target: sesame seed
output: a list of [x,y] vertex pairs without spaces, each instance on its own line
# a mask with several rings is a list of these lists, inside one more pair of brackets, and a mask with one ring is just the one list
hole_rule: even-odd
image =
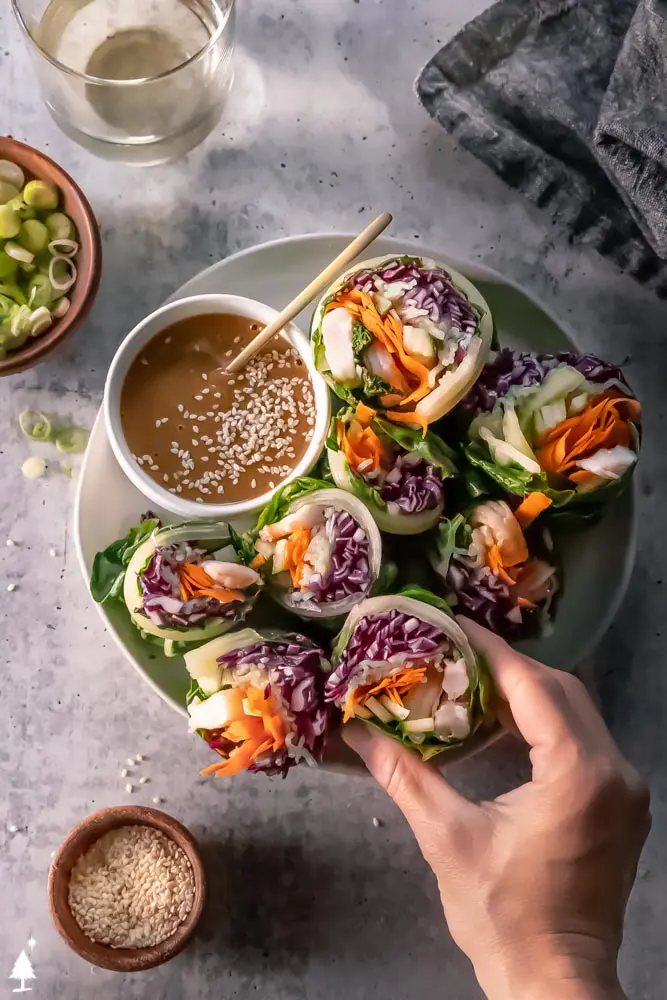
[[234,338],[233,343],[236,344],[240,342],[240,336],[238,336]]
[[148,782],[149,780],[150,779],[146,776],[141,776],[139,780],[140,785],[141,784],[144,784]]
[[382,823],[378,817],[373,817],[372,821],[372,825],[376,828],[377,828],[381,827]]
[[141,364],[144,365],[148,365],[149,363],[147,359],[143,358],[141,360]]
[[171,343],[171,336],[167,336],[164,340],[164,343],[167,344]]
[[196,400],[199,401],[203,400],[203,395],[199,394],[198,394],[194,396],[195,401]]
[[123,768],[120,773],[123,778],[127,777],[128,775],[128,770],[127,768]]
[[17,584],[13,583],[11,583],[7,585],[7,591],[11,593],[17,590]]
[[11,538],[7,538],[6,543],[7,548],[8,547],[12,547],[16,545],[15,541]]
[[144,759],[143,755],[139,753],[137,754],[136,754],[134,758],[135,762],[139,763],[143,761]]
[[134,764],[135,763],[133,758],[131,757],[130,756],[127,760],[127,762],[128,766],[132,767]]
[[201,376],[201,377],[205,382],[208,378],[208,376],[206,373],[202,373]]
[[134,787],[132,783],[127,783],[125,787],[125,789],[128,794],[132,794],[134,790]]
[[10,834],[14,834],[18,832],[18,828],[19,827],[14,824],[10,824],[7,828]]
[[162,800],[160,796],[154,796],[152,800],[153,803],[155,804],[159,804],[163,801]]
[[49,556],[53,558],[57,557],[57,552],[55,548],[51,547],[49,550]]

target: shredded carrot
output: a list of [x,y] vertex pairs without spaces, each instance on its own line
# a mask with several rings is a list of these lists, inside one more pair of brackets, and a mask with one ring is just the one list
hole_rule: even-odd
[[357,687],[350,692],[346,700],[343,721],[347,722],[354,714],[354,710],[357,705],[363,705],[368,698],[381,694],[386,694],[396,704],[402,705],[402,695],[406,694],[409,690],[424,679],[427,669],[426,665],[408,667],[373,684]]
[[428,430],[428,421],[422,415],[415,412],[404,413],[399,411],[388,411],[385,416],[394,423],[415,424],[421,427],[424,438]]
[[370,461],[372,469],[378,469],[383,465],[384,451],[381,439],[370,426],[363,427],[355,417],[348,423],[338,422],[337,435],[339,445],[348,463],[353,469],[357,469],[360,464]]
[[535,603],[524,597],[520,596],[517,599],[517,606],[525,608],[529,609],[538,607]]
[[192,563],[182,563],[179,572],[179,588],[181,599],[186,602],[197,597],[211,597],[223,603],[229,603],[233,601],[244,601],[244,595],[241,591],[228,589],[217,584],[199,565]]
[[377,415],[377,411],[368,406],[362,402],[358,402],[355,411],[355,416],[358,422],[363,426],[369,426],[372,421]]
[[[199,773],[206,775],[232,776],[246,769],[261,756],[271,750],[278,751],[285,743],[285,728],[272,696],[267,697],[264,691],[253,687],[239,688],[239,697],[238,702],[241,708],[220,730],[222,736],[231,743],[238,744],[228,753],[221,749],[215,749],[224,759],[206,767]],[[251,712],[258,712],[262,715],[247,714],[242,709],[244,698]]]
[[304,564],[304,558],[307,550],[310,543],[311,535],[310,529],[303,527],[294,529],[288,537],[285,552],[285,568],[289,570],[293,586],[298,586],[302,575]]
[[370,295],[358,289],[353,289],[348,292],[339,294],[328,306],[327,310],[342,307],[350,314],[361,321],[365,327],[386,350],[394,357],[395,363],[408,385],[407,395],[402,386],[391,386],[401,390],[401,406],[417,401],[432,391],[428,381],[429,369],[406,351],[403,342],[403,331],[401,322],[396,315],[389,313],[383,317],[379,313]]
[[641,407],[637,401],[625,396],[616,389],[611,389],[591,399],[582,413],[562,421],[544,435],[535,455],[544,471],[572,478],[575,483],[585,483],[592,474],[581,475],[585,470],[578,469],[578,462],[603,448],[612,448],[618,445],[630,448],[632,441],[631,424],[638,424],[641,416]]
[[500,549],[496,543],[487,550],[487,562],[493,573],[501,579],[510,587],[514,586],[515,582],[514,578],[506,571]]
[[267,561],[265,556],[260,553],[258,553],[253,559],[250,564],[250,568],[257,570],[263,566]]
[[537,491],[527,494],[519,506],[514,512],[515,517],[524,531],[545,509],[552,505],[552,500],[541,492]]

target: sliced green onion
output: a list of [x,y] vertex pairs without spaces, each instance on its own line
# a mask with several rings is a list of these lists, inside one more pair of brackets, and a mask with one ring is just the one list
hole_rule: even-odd
[[52,326],[53,322],[53,318],[49,309],[43,305],[32,312],[30,320],[30,336],[39,336]]
[[[49,279],[54,289],[64,292],[68,291],[74,284],[77,277],[77,270],[76,266],[71,258],[61,255],[57,255],[53,257],[49,267]],[[69,272],[69,277],[64,276]],[[59,268],[59,262],[63,262]],[[57,270],[60,272],[58,275]]]
[[66,315],[70,308],[71,304],[70,300],[64,295],[56,304],[52,311],[53,316],[58,319],[62,318]]
[[40,180],[29,181],[26,185],[23,192],[23,199],[28,206],[40,210],[52,210],[57,208],[59,200],[58,190],[48,182]]
[[18,243],[12,240],[8,240],[4,247],[5,253],[13,259],[21,263],[28,264],[32,264],[34,260],[34,253]]
[[23,171],[20,166],[8,160],[3,160],[0,160],[0,180],[4,181],[12,185],[18,189],[22,189],[25,182],[25,177]]
[[40,411],[30,410],[25,410],[19,416],[19,424],[21,429],[25,436],[34,441],[45,442],[51,441],[52,437],[52,424],[48,417]]
[[49,279],[45,274],[36,274],[32,279],[29,286],[29,296],[28,300],[29,304],[36,308],[49,305],[53,300],[54,296],[54,292]]
[[12,239],[18,235],[21,225],[21,218],[19,212],[15,207],[6,205],[0,205],[0,239]]
[[61,452],[67,454],[78,454],[84,452],[87,445],[89,433],[85,428],[75,426],[68,428],[59,430],[56,436],[55,441],[56,448]]
[[61,473],[69,479],[74,479],[74,471],[72,467],[68,464],[64,462],[60,462],[59,466]]
[[19,196],[19,190],[10,183],[0,178],[0,204],[4,205],[12,201]]
[[18,262],[5,253],[4,250],[0,250],[0,280],[14,277],[18,269]]
[[27,300],[21,288],[14,282],[5,281],[0,283],[0,294],[6,295],[14,300],[18,305],[22,306],[27,304]]
[[11,319],[10,329],[13,338],[23,343],[31,333],[30,323],[32,315],[31,309],[26,305],[21,305],[14,314]]
[[74,239],[76,235],[76,230],[73,221],[64,213],[57,212],[46,216],[45,223],[52,240]]
[[57,238],[48,243],[48,249],[51,254],[55,256],[59,255],[67,257],[74,257],[80,248],[78,243],[74,240],[65,238]]
[[18,237],[18,242],[28,250],[34,254],[41,252],[46,248],[49,242],[49,232],[45,224],[35,219],[30,219],[23,222]]
[[46,462],[41,458],[36,456],[32,456],[25,460],[21,467],[21,471],[24,476],[29,479],[34,479],[42,477],[46,471]]

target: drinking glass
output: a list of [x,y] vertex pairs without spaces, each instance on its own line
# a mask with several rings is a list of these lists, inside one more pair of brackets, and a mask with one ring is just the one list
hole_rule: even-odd
[[236,0],[12,0],[12,5],[29,46],[42,93],[50,113],[63,130],[82,145],[107,158],[152,164],[179,156],[202,140],[215,127],[233,80],[233,58]]

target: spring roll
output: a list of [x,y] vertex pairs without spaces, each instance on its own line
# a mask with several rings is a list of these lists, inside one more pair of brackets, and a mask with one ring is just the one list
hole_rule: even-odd
[[476,287],[464,276],[432,260],[416,256],[387,256],[359,262],[327,290],[315,311],[311,327],[315,364],[335,392],[351,406],[360,401],[383,412],[394,422],[423,428],[451,410],[464,396],[480,374],[492,344],[493,323],[488,305]]
[[555,598],[559,589],[558,576],[549,551],[553,547],[548,529],[536,525],[529,531],[530,523],[527,519],[521,524],[505,501],[489,500],[474,505],[465,515],[459,514],[451,519],[443,518],[429,540],[428,551],[433,567],[442,580],[445,600],[455,611],[471,618],[510,641],[543,634],[548,631]]
[[283,633],[264,635],[251,629],[242,630],[216,639],[185,654],[186,667],[192,679],[188,702],[190,731],[196,731],[221,758],[200,772],[204,775],[232,776],[245,771],[285,775],[294,766],[302,762],[313,765],[320,762],[328,727],[332,719],[332,709],[324,702],[324,686],[330,665],[323,651],[311,640],[299,634]]
[[334,415],[331,433],[327,442],[327,457],[332,476],[339,487],[358,496],[368,507],[380,529],[392,534],[418,534],[436,525],[444,508],[445,494],[444,480],[456,474],[452,450],[436,435],[429,431],[424,438],[418,429],[394,424],[380,416],[373,410],[360,403],[353,409],[348,407]]
[[472,417],[464,450],[470,464],[505,492],[526,498],[527,514],[541,508],[552,512],[565,507],[585,516],[598,516],[603,505],[621,492],[629,482],[639,454],[641,410],[619,368],[590,355],[579,356],[574,354],[542,355],[501,350],[487,367],[460,407]]
[[382,558],[382,545],[379,530],[366,505],[356,497],[340,489],[330,488],[320,480],[303,479],[294,481],[277,494],[269,508],[260,516],[256,531],[256,550],[264,565],[270,593],[282,606],[304,617],[328,619],[347,614],[351,607],[370,593],[379,576]]
[[138,526],[131,528],[127,535],[96,555],[91,576],[91,592],[96,602],[123,601],[133,623],[146,639],[163,646],[165,654],[170,656],[220,635],[244,620],[256,600],[263,582],[261,576],[244,562],[244,553],[236,535],[223,523],[186,522],[165,526],[156,518],[147,515]]
[[483,662],[472,648],[464,632],[446,610],[446,605],[432,594],[417,588],[410,588],[397,595],[377,597],[361,602],[349,615],[334,647],[333,660],[334,669],[326,683],[326,699],[342,709],[344,723],[355,717],[372,723],[394,738],[417,750],[425,760],[467,740],[487,719],[492,682]]

